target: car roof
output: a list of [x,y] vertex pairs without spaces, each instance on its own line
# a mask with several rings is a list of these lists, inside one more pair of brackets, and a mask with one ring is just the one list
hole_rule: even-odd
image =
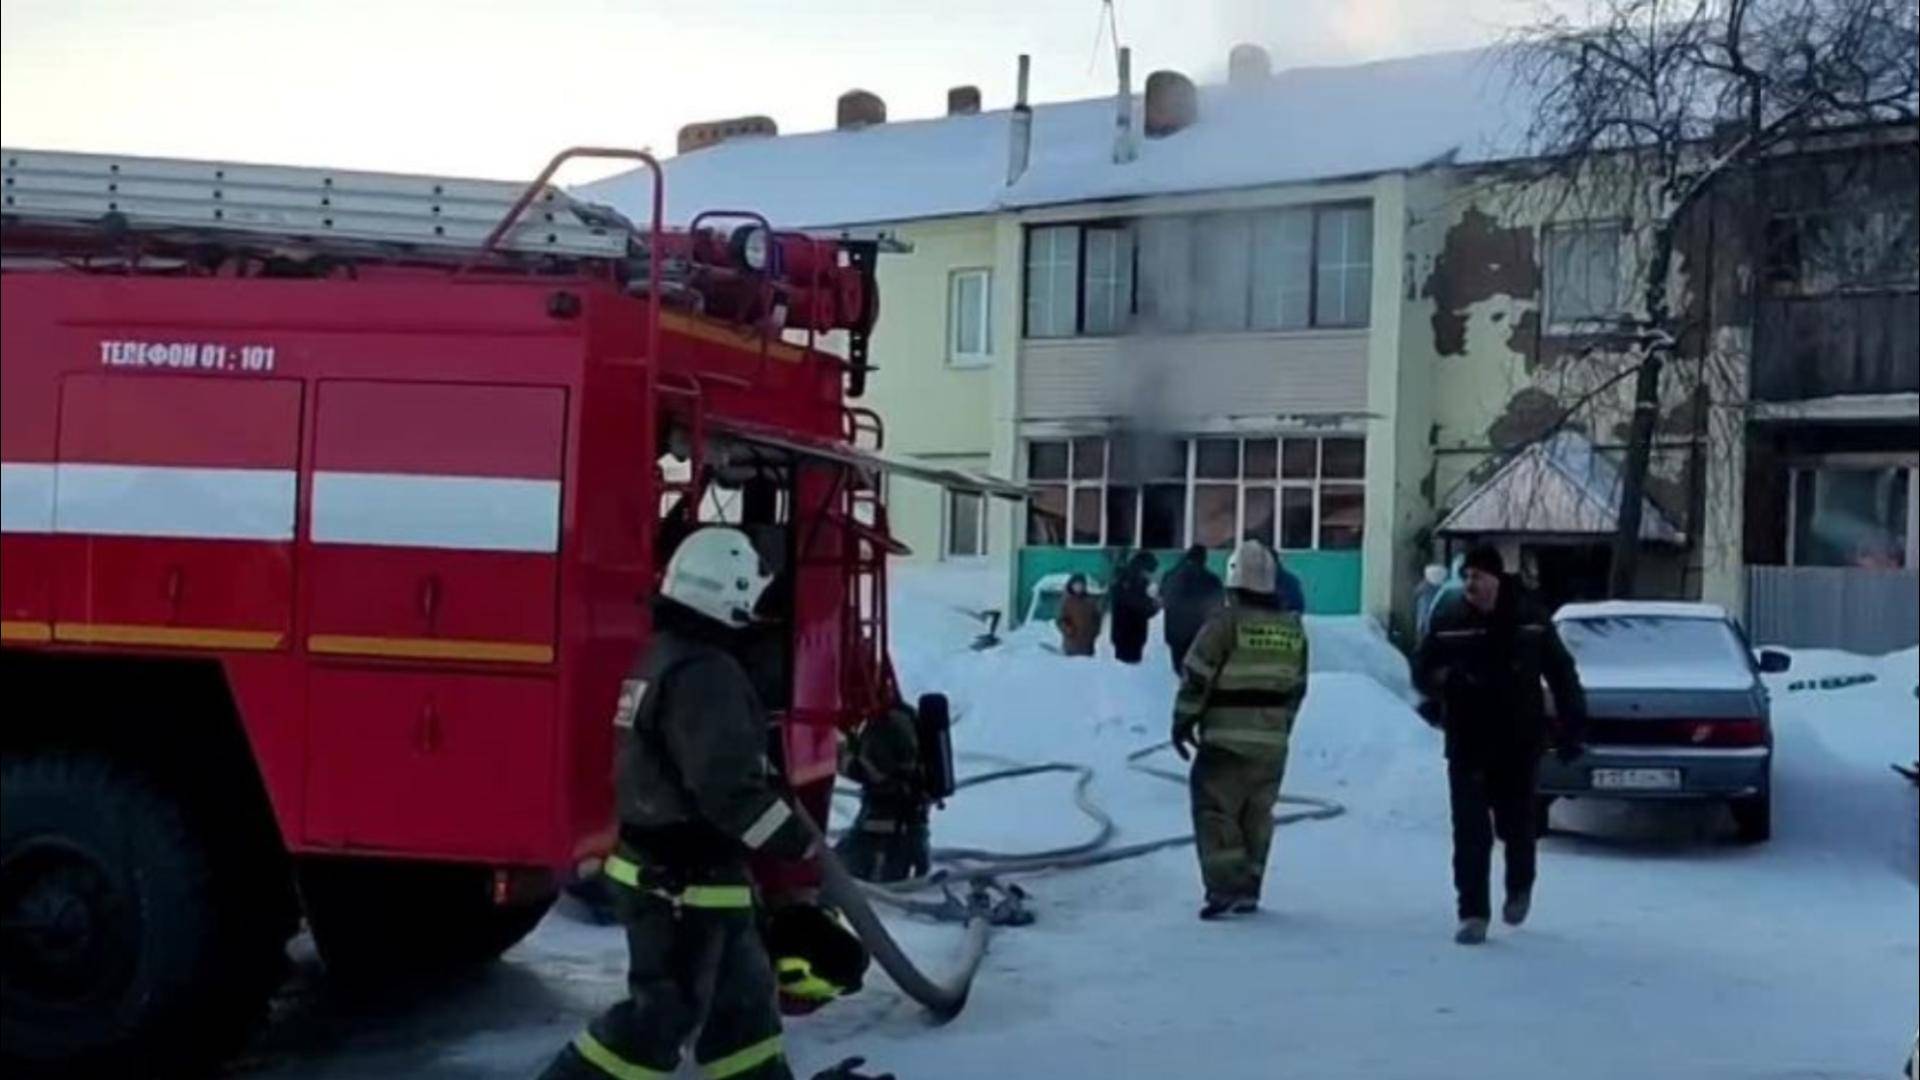
[[1615,601],[1565,604],[1554,613],[1555,622],[1565,621],[1610,618],[1661,618],[1730,621],[1726,610],[1719,605],[1693,602],[1659,601]]

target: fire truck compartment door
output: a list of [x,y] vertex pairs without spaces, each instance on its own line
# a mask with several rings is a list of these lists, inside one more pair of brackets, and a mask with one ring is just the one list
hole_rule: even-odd
[[287,648],[292,624],[294,534],[302,391],[298,381],[223,376],[77,374],[63,380],[52,528],[62,547],[62,570],[56,575],[53,638],[72,642],[209,649],[271,650]]
[[430,662],[546,664],[554,660],[566,401],[563,388],[338,380],[319,383],[311,495],[308,651],[317,655],[373,656]]
[[538,860],[550,828],[555,686],[545,674],[474,674],[347,667],[315,667],[310,676],[311,727],[306,806],[306,840],[317,846],[487,860]]
[[743,441],[785,451],[793,454],[855,467],[875,477],[883,473],[890,473],[937,485],[953,491],[1017,500],[1026,498],[1029,493],[1025,487],[1013,482],[964,470],[943,467],[901,456],[887,454],[817,437],[768,430],[757,425],[713,417],[713,426],[725,434]]

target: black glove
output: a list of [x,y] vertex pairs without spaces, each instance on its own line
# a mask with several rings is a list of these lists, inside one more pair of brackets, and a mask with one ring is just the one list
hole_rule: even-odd
[[1570,764],[1582,755],[1584,748],[1578,741],[1570,740],[1561,740],[1554,746],[1554,754],[1561,764]]
[[848,1057],[836,1065],[815,1074],[811,1080],[895,1080],[894,1073],[868,1074],[856,1071],[866,1063],[864,1057]]
[[1197,744],[1194,735],[1194,731],[1192,725],[1175,725],[1171,735],[1171,743],[1176,753],[1182,761],[1190,761],[1193,749]]

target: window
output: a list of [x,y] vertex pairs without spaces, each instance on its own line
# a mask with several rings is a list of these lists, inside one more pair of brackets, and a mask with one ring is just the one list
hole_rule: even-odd
[[1285,486],[1280,489],[1281,501],[1281,534],[1279,546],[1281,550],[1303,550],[1312,548],[1314,541],[1314,495],[1312,486]]
[[1185,525],[1186,511],[1186,494],[1184,484],[1148,484],[1145,489],[1142,507],[1141,547],[1156,549],[1179,549],[1187,546]]
[[945,553],[949,558],[971,558],[987,554],[985,497],[976,493],[951,492],[947,492],[947,507]]
[[1351,550],[1362,546],[1365,520],[1365,439],[1350,436],[1208,437],[1109,442],[1099,436],[1029,442],[1028,475],[1033,484],[1028,531],[1028,544],[1176,549],[1195,543],[1224,550],[1242,539],[1255,538],[1283,550]]
[[989,362],[991,351],[990,295],[990,271],[985,269],[954,270],[950,275],[948,318],[948,362],[954,366],[978,366]]
[[1547,321],[1550,327],[1565,329],[1615,320],[1621,312],[1619,253],[1622,232],[1618,222],[1550,226],[1546,233],[1546,263]]
[[1105,511],[1106,439],[1099,437],[1064,440],[1036,440],[1028,443],[1028,477],[1032,494],[1029,499],[1027,541],[1029,545],[1098,547],[1103,544]]
[[1867,154],[1847,153],[1771,169],[1765,191],[1773,212],[1768,220],[1766,274],[1771,293],[1784,296],[1815,296],[1854,291],[1910,291],[1920,284],[1920,212],[1916,211],[1913,192],[1920,181],[1920,161],[1909,149]]
[[1372,283],[1372,206],[1343,203],[1265,211],[1152,216],[1128,222],[1035,227],[1028,232],[1026,334],[1031,337],[1149,333],[1226,332],[1368,326]]
[[1304,208],[1261,214],[1255,224],[1252,276],[1252,322],[1255,329],[1298,329],[1311,325],[1314,216],[1312,210]]
[[1138,325],[1148,333],[1180,333],[1188,330],[1191,323],[1191,308],[1193,244],[1192,219],[1169,216],[1140,219],[1136,224],[1139,246]]
[[1106,335],[1122,333],[1128,328],[1133,300],[1133,257],[1131,232],[1120,226],[1088,227],[1085,231],[1085,265],[1083,333],[1090,335]]
[[1032,337],[1074,336],[1078,327],[1079,242],[1080,231],[1077,226],[1034,228],[1029,232],[1026,268],[1026,334]]
[[1790,504],[1789,562],[1794,565],[1893,569],[1909,567],[1915,563],[1915,469],[1909,466],[1863,467],[1806,468],[1793,470]]
[[1776,216],[1768,223],[1768,280],[1775,294],[1814,296],[1859,289],[1912,288],[1920,277],[1920,219],[1911,203],[1903,205],[1838,206]]
[[1317,212],[1314,263],[1315,283],[1313,323],[1317,326],[1366,326],[1370,317],[1371,282],[1372,216],[1369,206],[1323,208]]
[[1194,331],[1231,331],[1247,329],[1251,266],[1252,220],[1247,214],[1209,214],[1196,219],[1194,231],[1193,292],[1194,315],[1192,324]]

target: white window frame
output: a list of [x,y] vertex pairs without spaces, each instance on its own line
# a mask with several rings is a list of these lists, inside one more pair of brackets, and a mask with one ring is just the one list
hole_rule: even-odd
[[[991,269],[979,267],[968,267],[950,270],[947,309],[947,338],[946,361],[948,366],[958,368],[978,368],[990,365],[993,351]],[[961,308],[961,287],[963,282],[976,280],[979,284],[980,306],[972,321],[977,329],[980,350],[972,352],[962,350],[961,331],[967,320]]]
[[[1027,438],[1025,450],[1029,462],[1028,484],[1039,487],[1061,488],[1064,492],[1062,547],[1086,550],[1105,547],[1107,538],[1106,505],[1106,489],[1110,479],[1111,457],[1111,440],[1108,436],[1082,435],[1039,436]],[[1030,474],[1032,446],[1037,443],[1045,444],[1062,443],[1067,447],[1067,471],[1064,479],[1033,479]],[[1098,507],[1095,512],[1099,527],[1094,542],[1075,542],[1075,516],[1076,494],[1086,490],[1095,490],[1098,494]],[[1101,448],[1101,470],[1099,476],[1090,478],[1075,478],[1079,440],[1098,438]],[[1023,518],[1019,533],[1022,546],[1035,546],[1025,539],[1029,532]]]
[[1904,552],[1907,570],[1920,569],[1920,460],[1902,456],[1836,454],[1818,459],[1802,459],[1788,468],[1786,527],[1786,566],[1799,566],[1799,500],[1800,478],[1802,474],[1813,474],[1816,486],[1821,472],[1891,468],[1905,469],[1908,474],[1908,501]]
[[[1539,261],[1541,272],[1541,305],[1544,323],[1549,333],[1565,335],[1595,332],[1611,326],[1624,314],[1627,306],[1626,287],[1627,282],[1626,227],[1621,219],[1590,219],[1550,223],[1541,229]],[[1575,234],[1610,233],[1614,241],[1614,292],[1611,312],[1567,318],[1554,306],[1554,241],[1556,236]]]
[[[1043,340],[1068,339],[1080,336],[1079,306],[1084,272],[1081,260],[1081,237],[1083,226],[1077,223],[1057,225],[1036,225],[1027,230],[1022,297],[1023,337]],[[1044,303],[1038,305],[1045,313],[1046,332],[1036,332],[1036,309],[1035,282],[1044,275],[1048,291]],[[1059,271],[1071,266],[1068,295],[1063,300],[1052,287]],[[1065,302],[1067,328],[1059,332],[1053,328]],[[1043,254],[1036,246],[1043,233],[1047,238],[1047,249]],[[1062,251],[1061,239],[1066,241]]]
[[[1371,326],[1371,292],[1375,281],[1372,259],[1372,204],[1334,203],[1313,207],[1313,232],[1309,266],[1310,284],[1309,325],[1315,328],[1332,329],[1363,329]],[[1369,240],[1363,259],[1334,258],[1324,251],[1320,242],[1320,222],[1330,215],[1339,215],[1342,221],[1365,220],[1369,227]],[[1342,314],[1351,305],[1351,298],[1345,295],[1345,281],[1348,271],[1366,269],[1366,316],[1358,321],[1332,320],[1324,316],[1325,291],[1321,286],[1322,273],[1330,273],[1342,286]],[[1340,231],[1342,250],[1349,238],[1350,227],[1343,224]]]
[[[1363,516],[1361,546],[1353,548],[1322,548],[1322,490],[1329,487],[1356,489],[1366,500],[1368,478],[1334,478],[1325,476],[1325,442],[1356,439],[1364,444],[1366,436],[1359,433],[1284,432],[1271,434],[1198,433],[1178,435],[1184,446],[1182,471],[1183,497],[1180,549],[1195,542],[1197,489],[1202,484],[1231,485],[1235,488],[1235,517],[1232,539],[1237,544],[1247,528],[1247,493],[1257,488],[1274,492],[1274,529],[1272,542],[1276,550],[1285,553],[1320,550],[1357,551],[1364,549],[1366,524]],[[1053,435],[1028,438],[1027,443],[1064,443],[1069,446],[1067,479],[1029,482],[1066,490],[1063,547],[1085,550],[1112,546],[1106,511],[1107,491],[1112,482],[1112,438],[1103,438],[1102,476],[1097,479],[1074,479],[1073,442],[1085,435]],[[1238,469],[1235,478],[1203,478],[1198,475],[1198,441],[1208,439],[1228,440],[1237,443]],[[1311,521],[1308,547],[1282,547],[1285,492],[1290,489],[1308,492]],[[1075,493],[1087,488],[1099,488],[1099,540],[1093,543],[1076,543],[1073,539]],[[1285,441],[1312,440],[1316,445],[1316,466],[1313,478],[1282,477]],[[1274,478],[1246,477],[1246,442],[1255,439],[1277,439]],[[1130,547],[1139,547],[1143,541],[1146,491],[1151,485],[1176,483],[1176,477],[1142,477],[1125,484],[1135,492]],[[1021,546],[1034,546],[1024,539],[1027,534],[1024,524],[1019,533]]]
[[[989,515],[990,507],[986,496],[977,493],[946,490],[942,504],[941,558],[945,561],[966,563],[983,560],[988,557]],[[979,506],[975,521],[974,552],[970,554],[955,551],[955,544],[958,516],[955,512],[956,499],[974,499]]]

